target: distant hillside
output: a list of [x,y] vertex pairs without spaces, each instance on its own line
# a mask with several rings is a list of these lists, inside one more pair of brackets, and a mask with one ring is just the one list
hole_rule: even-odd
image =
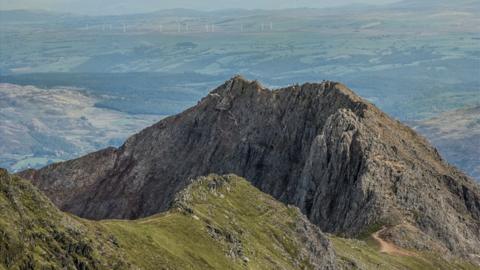
[[437,146],[442,154],[448,161],[462,169],[478,181],[480,181],[480,106],[467,109],[461,109],[444,113],[436,117],[426,120],[412,123],[416,130],[426,136],[433,144]]
[[60,87],[49,89],[0,83],[0,166],[15,172],[29,168],[39,168],[56,161],[71,159],[107,146],[120,146],[129,135],[161,119],[161,116],[131,115],[111,109],[97,107],[98,97],[73,87]]
[[434,11],[443,9],[473,11],[475,10],[480,11],[480,5],[479,1],[475,0],[461,0],[457,1],[439,0],[424,0],[420,1],[416,0],[404,0],[396,3],[390,4],[389,7],[395,9],[401,8],[405,8],[413,10],[413,11],[426,10]]
[[38,10],[39,11],[31,10],[0,10],[0,22],[4,24],[7,23],[16,23],[20,22],[31,23],[47,22],[60,19],[67,16],[62,14],[44,11]]

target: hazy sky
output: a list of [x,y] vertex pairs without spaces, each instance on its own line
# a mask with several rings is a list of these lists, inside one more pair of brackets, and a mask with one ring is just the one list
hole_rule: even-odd
[[119,14],[145,12],[164,9],[179,8],[184,8],[204,10],[210,10],[230,8],[261,9],[271,9],[301,7],[313,7],[317,8],[352,4],[356,3],[371,4],[383,4],[399,1],[397,0],[161,0],[163,1],[155,0],[0,0],[0,9],[40,9],[44,10],[65,12],[89,14]]

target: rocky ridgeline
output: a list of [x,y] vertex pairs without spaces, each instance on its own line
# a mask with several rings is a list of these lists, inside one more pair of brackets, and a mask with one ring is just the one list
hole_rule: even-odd
[[[208,204],[210,213],[215,211],[215,204],[212,199],[216,197],[230,202],[223,204],[225,209],[236,205],[239,209],[232,209],[228,211],[230,223],[234,225],[229,230],[226,226],[220,227],[212,222],[218,222],[218,217],[214,218],[206,226],[208,234],[214,239],[219,242],[225,243],[229,246],[227,256],[235,260],[241,259],[246,265],[250,260],[243,245],[248,245],[249,240],[241,240],[249,230],[254,231],[253,226],[242,229],[237,220],[249,216],[251,220],[255,218],[255,208],[260,209],[268,223],[264,226],[288,231],[285,236],[291,243],[294,256],[291,260],[298,270],[306,264],[313,269],[338,269],[337,260],[333,247],[327,236],[322,233],[317,226],[313,225],[296,207],[287,206],[254,189],[243,189],[239,187],[246,180],[232,174],[221,176],[213,174],[207,176],[198,177],[184,189],[177,194],[172,205],[172,212],[176,209],[185,214],[190,215],[196,219],[200,219],[197,215],[199,205]],[[243,203],[232,203],[235,193],[247,192],[256,197],[245,203],[244,196],[239,200]],[[246,213],[241,207],[252,203],[258,205],[254,207],[250,206],[250,211]],[[216,212],[222,212],[218,208]],[[282,255],[287,257],[292,255]]]
[[324,231],[349,236],[360,236],[385,226],[384,236],[401,247],[440,251],[446,254],[478,259],[480,247],[480,187],[461,172],[445,163],[434,148],[422,137],[409,128],[388,116],[341,84],[332,82],[295,86],[271,91],[257,83],[236,76],[213,91],[196,105],[180,114],[165,119],[133,136],[119,149],[106,149],[75,160],[52,165],[36,171],[28,171],[21,173],[47,194],[61,209],[89,219],[119,218],[130,219],[148,216],[169,209],[177,192],[188,184],[188,179],[211,173],[233,173],[246,178],[263,191],[286,203],[298,206],[307,217]]

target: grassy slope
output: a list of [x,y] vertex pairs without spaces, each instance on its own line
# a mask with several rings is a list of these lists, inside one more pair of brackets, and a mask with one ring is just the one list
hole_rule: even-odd
[[436,254],[421,252],[415,252],[416,256],[404,256],[390,255],[379,252],[379,248],[372,238],[362,240],[341,238],[332,236],[330,238],[334,246],[339,264],[347,267],[365,269],[387,269],[394,270],[398,269],[423,270],[448,270],[452,269],[461,270],[480,269],[480,268],[462,261],[448,261],[442,258],[440,254]]
[[[41,194],[26,181],[10,176],[0,169],[0,269],[26,269],[26,265],[38,270],[48,266],[54,269],[81,269],[81,264],[91,269],[309,269],[310,265],[300,253],[301,244],[296,236],[295,226],[300,214],[296,208],[287,207],[255,189],[247,181],[235,176],[220,177],[210,176],[197,181],[182,193],[173,209],[166,213],[135,221],[125,221],[111,220],[99,222],[86,221],[60,212]],[[458,263],[448,263],[434,254],[421,254],[417,257],[398,257],[380,253],[374,242],[331,237],[337,253],[338,260],[344,267],[355,265],[364,269],[476,269],[472,266]]]
[[[35,269],[46,267],[73,269],[85,266],[89,269],[269,269],[277,268],[286,269],[311,269],[310,265],[300,253],[300,241],[296,239],[295,226],[300,214],[296,208],[287,207],[268,196],[261,193],[244,180],[234,176],[220,177],[212,176],[196,182],[183,192],[183,199],[169,212],[144,219],[133,221],[124,221],[114,220],[98,222],[88,221],[60,212],[28,182],[16,177],[11,177],[1,170],[0,175],[0,269],[22,269],[30,265]],[[209,186],[213,179],[225,179],[225,184],[213,188]]]
[[[143,269],[158,269],[158,265],[167,265],[171,269],[310,269],[309,265],[300,258],[299,251],[300,242],[295,239],[295,225],[300,213],[294,208],[286,207],[269,196],[261,193],[245,181],[235,176],[220,177],[210,176],[195,183],[183,192],[183,200],[177,202],[177,207],[168,213],[136,221],[105,221],[100,224],[119,238],[120,246],[130,251],[129,260]],[[228,181],[216,189],[208,186],[214,178]]]
[[113,269],[126,267],[123,261],[115,258],[121,251],[110,241],[111,237],[106,233],[89,228],[76,219],[57,210],[49,200],[38,191],[27,181],[14,177],[9,176],[5,171],[0,169],[0,269],[94,269]]

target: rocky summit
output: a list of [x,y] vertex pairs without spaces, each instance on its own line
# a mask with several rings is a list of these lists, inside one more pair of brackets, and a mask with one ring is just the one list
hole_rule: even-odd
[[261,190],[286,203],[295,205],[315,224],[327,232],[349,237],[359,237],[381,231],[380,237],[402,248],[441,252],[447,256],[459,256],[474,261],[480,259],[480,187],[457,169],[447,164],[430,144],[411,129],[388,116],[341,84],[333,82],[298,85],[276,90],[267,89],[257,82],[237,76],[215,89],[195,106],[177,115],[167,118],[131,137],[119,149],[109,148],[75,160],[51,165],[42,169],[22,172],[21,176],[28,178],[61,209],[89,219],[104,219],[111,218],[132,219],[147,216],[170,209],[176,193],[188,185],[190,179],[211,173],[234,173],[247,179]]

